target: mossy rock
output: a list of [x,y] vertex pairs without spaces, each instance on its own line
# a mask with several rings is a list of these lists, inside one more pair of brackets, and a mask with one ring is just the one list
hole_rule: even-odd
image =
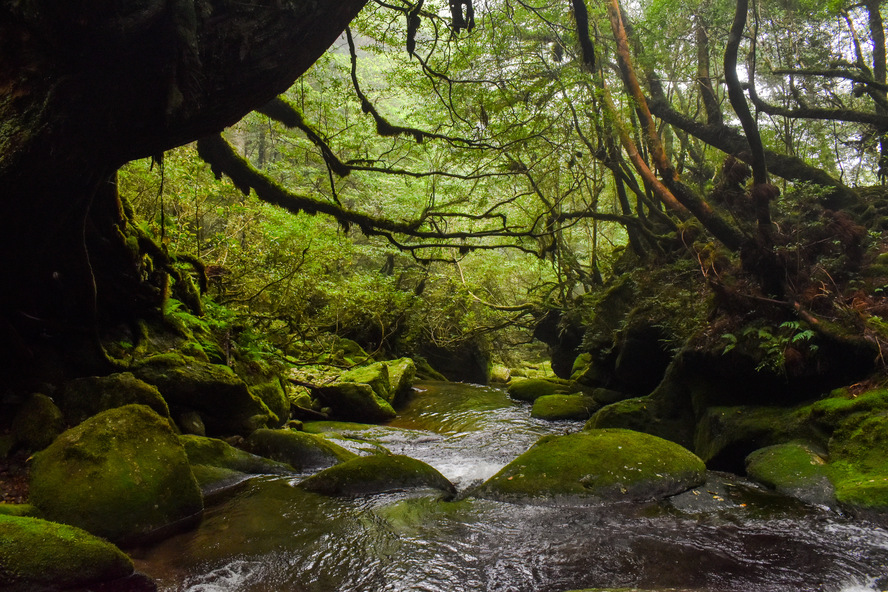
[[272,427],[279,427],[289,419],[290,413],[290,401],[285,390],[277,376],[272,378],[263,383],[255,384],[249,387],[250,393],[263,402],[268,408],[279,420]]
[[472,494],[477,497],[521,501],[572,499],[580,499],[602,502],[653,500],[674,495],[702,483],[705,479],[705,466],[699,458],[679,445],[648,434],[619,429],[604,429],[581,432],[562,436],[546,436],[479,487]]
[[140,404],[149,406],[162,417],[170,417],[169,408],[157,388],[137,378],[130,371],[103,376],[85,377],[71,380],[62,387],[61,406],[68,423],[73,426],[103,411],[129,404]]
[[236,448],[221,440],[193,435],[180,435],[179,440],[184,447],[196,479],[204,493],[215,491],[233,483],[241,481],[245,475],[260,474],[285,474],[293,470],[290,466]]
[[522,401],[531,402],[542,396],[557,394],[566,394],[569,390],[569,385],[563,382],[537,378],[527,378],[529,379],[513,380],[508,387],[508,393],[511,398]]
[[747,477],[783,494],[814,504],[830,506],[835,504],[835,489],[828,476],[829,471],[826,459],[807,445],[799,443],[790,443],[766,447],[755,451],[746,458]]
[[317,435],[286,429],[277,430],[261,429],[256,431],[245,441],[245,447],[254,454],[288,464],[298,470],[325,468],[356,458],[355,454]]
[[818,433],[805,418],[791,408],[771,407],[740,406],[738,407],[710,407],[699,421],[695,437],[695,451],[707,464],[710,469],[742,473],[745,467],[745,459],[750,453],[761,448],[793,441],[817,441]]
[[532,417],[551,421],[558,420],[586,420],[601,406],[590,396],[578,394],[557,395],[545,395],[538,398],[534,401],[531,413]]
[[390,403],[379,396],[370,385],[366,384],[350,382],[341,382],[317,388],[314,392],[324,405],[330,407],[332,417],[343,420],[363,422],[384,422],[395,417],[396,413]]
[[620,391],[604,388],[595,388],[590,395],[602,406],[620,402],[630,398],[635,398],[633,395]]
[[47,519],[73,525],[116,542],[126,542],[140,539],[164,527],[196,517],[203,508],[201,494],[191,470],[185,450],[165,419],[145,405],[128,405],[100,413],[65,432],[46,449],[34,456],[30,474],[30,500]]
[[377,396],[389,404],[393,403],[395,394],[391,389],[391,383],[388,364],[384,362],[378,362],[373,364],[352,369],[344,373],[340,377],[340,382],[346,382],[364,384],[369,385]]
[[132,370],[135,376],[148,383],[156,386],[170,407],[180,411],[193,410],[199,412],[206,426],[207,434],[223,436],[233,434],[247,435],[256,429],[270,425],[277,425],[280,421],[261,400],[251,394],[247,386],[229,367],[206,362],[177,353],[150,356]]
[[36,451],[44,449],[65,430],[66,425],[62,412],[48,396],[38,393],[34,393],[29,396],[17,413],[12,423],[11,432],[16,446],[31,451]]
[[452,494],[456,492],[454,486],[434,468],[418,460],[403,455],[371,455],[353,459],[320,472],[299,483],[298,487],[313,492],[333,496],[358,496],[410,489],[427,488],[440,490]]
[[511,378],[511,372],[509,368],[503,365],[494,365],[490,367],[489,380],[492,383],[507,384]]
[[68,589],[117,580],[130,576],[134,572],[133,561],[115,546],[81,529],[36,518],[6,516],[0,513],[0,589],[27,591],[50,589]]
[[592,415],[585,425],[584,430],[612,428],[625,429],[647,433],[676,443],[687,448],[693,446],[695,419],[690,409],[683,409],[677,413],[661,411],[663,403],[649,396],[626,399],[603,407]]
[[2,502],[0,505],[0,515],[8,516],[29,517],[38,517],[38,510],[33,505],[27,504],[17,504]]
[[830,476],[836,488],[836,497],[841,505],[854,511],[868,513],[874,512],[883,514],[888,512],[888,413],[879,413],[868,416],[856,416],[843,423],[833,435],[829,447],[831,461],[829,465]]
[[394,404],[400,403],[409,393],[414,382],[417,370],[414,361],[408,357],[405,357],[385,362],[388,368],[389,380],[389,390],[393,397],[391,402]]

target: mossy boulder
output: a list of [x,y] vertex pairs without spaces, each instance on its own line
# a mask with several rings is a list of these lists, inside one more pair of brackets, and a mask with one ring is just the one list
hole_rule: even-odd
[[415,379],[417,370],[414,361],[410,358],[405,357],[398,359],[385,362],[388,368],[389,380],[389,389],[392,394],[392,404],[399,404],[409,393]]
[[293,470],[290,466],[238,449],[221,440],[193,435],[182,435],[178,437],[185,450],[194,475],[204,494],[215,491],[242,480],[246,475],[259,474],[285,474]]
[[365,384],[369,385],[378,397],[390,404],[394,402],[394,393],[391,389],[391,383],[388,364],[384,362],[378,362],[370,365],[354,368],[344,373],[340,376],[340,381],[345,382]]
[[842,506],[853,511],[868,513],[888,513],[888,413],[883,412],[868,416],[856,416],[841,424],[831,438],[829,448],[830,456],[829,473],[836,490],[836,498]]
[[771,488],[782,494],[797,498],[809,503],[828,506],[835,505],[835,489],[828,475],[829,471],[826,458],[810,446],[800,443],[789,443],[765,447],[755,451],[746,458],[747,477]]
[[29,396],[17,413],[12,423],[11,430],[15,446],[32,451],[40,450],[50,445],[54,439],[62,433],[66,426],[63,414],[50,397],[39,393],[34,393]]
[[0,515],[24,517],[37,517],[38,511],[33,505],[27,504],[18,504],[2,502],[0,505]]
[[169,408],[157,388],[137,378],[130,371],[103,376],[84,377],[72,380],[66,383],[61,390],[61,407],[66,419],[71,426],[76,425],[88,418],[106,410],[130,404],[138,404],[147,405],[164,418],[170,416]]
[[266,429],[255,430],[245,442],[245,447],[254,454],[288,464],[298,470],[326,468],[341,462],[347,461],[355,458],[356,454],[320,436],[303,432],[287,429],[276,430]]
[[440,490],[452,494],[456,492],[454,486],[434,468],[418,460],[403,455],[371,455],[353,459],[320,472],[299,483],[298,487],[313,492],[333,496],[358,496],[410,489],[427,488]]
[[493,383],[504,384],[508,383],[511,378],[511,372],[509,368],[503,365],[492,365],[489,374],[489,382]]
[[322,404],[330,408],[332,417],[338,419],[361,422],[384,422],[395,417],[396,413],[390,403],[378,395],[369,384],[352,382],[338,382],[330,385],[318,387],[313,391]]
[[47,519],[73,525],[116,542],[125,542],[140,539],[164,527],[196,517],[202,510],[201,492],[191,470],[185,450],[166,420],[145,405],[128,405],[100,413],[62,434],[47,448],[34,456],[30,474],[30,500]]
[[256,384],[249,387],[250,392],[258,399],[262,401],[274,415],[279,420],[274,424],[274,428],[283,425],[290,416],[290,402],[285,389],[277,377],[273,377],[266,381]]
[[705,479],[705,464],[691,452],[676,444],[650,435],[623,429],[604,429],[587,431],[561,436],[546,436],[479,487],[472,493],[477,497],[521,501],[572,499],[584,499],[600,502],[652,500],[667,497],[701,484]]
[[186,410],[196,410],[203,419],[208,436],[239,434],[246,436],[257,428],[278,424],[279,420],[261,400],[251,394],[247,386],[229,367],[210,363],[177,353],[150,356],[133,369],[133,374],[140,379],[157,387],[163,397],[176,414]]
[[536,378],[530,378],[526,379],[517,379],[512,381],[509,385],[507,390],[510,397],[517,400],[531,402],[542,396],[557,394],[566,394],[570,389],[569,383],[561,381],[551,380]]
[[35,518],[0,515],[0,590],[23,591],[78,588],[128,577],[134,572],[133,562],[115,546],[78,528]]
[[601,406],[590,396],[579,394],[562,395],[556,394],[541,396],[534,401],[531,413],[531,417],[547,420],[586,420]]
[[585,425],[585,430],[612,428],[627,429],[646,433],[675,442],[684,447],[689,448],[693,446],[693,437],[695,425],[695,419],[691,410],[686,408],[673,408],[665,410],[663,402],[650,396],[627,399],[605,406],[596,411]]

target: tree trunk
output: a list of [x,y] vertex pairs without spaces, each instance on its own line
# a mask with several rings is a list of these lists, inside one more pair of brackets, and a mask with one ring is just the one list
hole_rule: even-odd
[[[127,247],[126,224],[113,182],[116,169],[128,160],[154,155],[222,129],[284,91],[329,47],[367,0],[232,3],[226,0],[107,0],[103,2],[34,0],[27,2],[4,2],[0,12],[0,175],[0,273],[4,283],[0,301],[0,373],[18,375],[39,365],[48,350],[93,351],[94,339],[97,321],[116,320],[158,300],[157,286],[143,280],[133,239]],[[86,372],[91,364],[74,364]]]

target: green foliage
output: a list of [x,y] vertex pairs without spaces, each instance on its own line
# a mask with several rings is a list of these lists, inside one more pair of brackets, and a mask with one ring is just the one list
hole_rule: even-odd
[[727,333],[721,336],[726,343],[722,353],[726,354],[734,349],[741,343],[747,345],[751,351],[756,352],[760,360],[755,368],[759,371],[768,370],[775,372],[786,372],[787,352],[791,347],[798,348],[803,347],[811,354],[818,352],[818,345],[812,341],[816,335],[813,330],[804,328],[800,321],[785,321],[775,328],[771,326],[756,324],[745,327],[739,334]]

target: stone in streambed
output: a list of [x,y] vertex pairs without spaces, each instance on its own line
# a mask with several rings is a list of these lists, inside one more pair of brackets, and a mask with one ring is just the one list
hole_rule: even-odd
[[511,398],[522,401],[531,402],[542,396],[551,395],[558,393],[564,394],[569,391],[569,387],[568,383],[552,380],[533,378],[516,379],[511,382],[508,387],[508,393]]
[[245,442],[245,447],[254,454],[287,464],[299,470],[326,468],[338,463],[354,459],[357,455],[338,445],[329,441],[323,437],[316,435],[289,429],[274,430],[268,429],[255,430]]
[[204,494],[219,490],[243,480],[247,475],[264,474],[284,474],[292,472],[292,467],[236,448],[221,440],[193,435],[180,435],[179,440],[184,447],[194,475]]
[[699,458],[679,445],[648,434],[619,429],[601,429],[560,436],[546,436],[474,491],[475,497],[522,501],[545,499],[581,498],[600,502],[649,500],[663,498],[682,492],[703,482],[705,478],[705,466]]
[[551,421],[558,420],[587,420],[600,406],[591,396],[583,395],[578,393],[566,395],[547,395],[537,398],[534,402],[531,412],[532,417]]
[[333,496],[359,496],[407,489],[428,488],[440,490],[452,494],[456,492],[454,486],[434,468],[418,460],[403,455],[372,455],[353,459],[320,472],[299,483],[298,487],[308,491]]

